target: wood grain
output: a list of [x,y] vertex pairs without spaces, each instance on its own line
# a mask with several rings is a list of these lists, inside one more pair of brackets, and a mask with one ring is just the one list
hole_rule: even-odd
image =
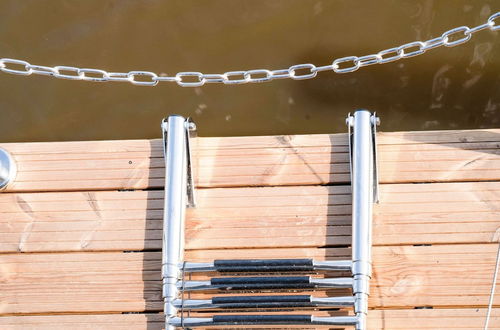
[[[8,254],[0,256],[2,267],[2,279],[0,286],[1,314],[15,314],[65,312],[130,312],[159,311],[162,307],[161,299],[160,268],[161,254],[157,252],[133,253],[102,252],[98,253]],[[374,247],[374,273],[370,301],[371,308],[410,308],[420,306],[446,307],[457,306],[482,307],[487,305],[496,255],[496,244],[455,245],[380,247]],[[318,249],[314,248],[297,248],[291,249],[277,248],[273,249],[199,250],[188,252],[185,259],[195,261],[205,261],[220,258],[256,258],[313,257],[317,259],[349,259],[349,249],[343,248]],[[316,296],[349,294],[344,290],[315,292]],[[500,296],[496,295],[494,306],[500,306]],[[205,294],[197,294],[192,297],[203,297]]]
[[[7,330],[65,330],[69,328],[76,330],[86,330],[90,329],[99,330],[162,330],[164,319],[162,315],[150,313],[151,314],[112,314],[94,315],[90,314],[80,315],[55,315],[33,316],[0,317],[0,328]],[[486,310],[482,308],[466,308],[462,309],[421,309],[371,310],[368,319],[368,327],[372,330],[392,329],[405,330],[427,330],[456,329],[479,330],[483,328]],[[490,322],[490,329],[500,329],[500,310],[494,310]],[[315,312],[316,315],[333,314],[335,313],[323,313]]]
[[[350,245],[350,186],[303,186],[299,187],[283,187],[208,189],[198,190],[198,208],[188,210],[186,238],[188,249],[248,248],[308,246],[312,247]],[[138,191],[116,192],[20,193],[0,194],[0,252],[23,252],[128,250],[161,249],[163,191]],[[381,185],[381,203],[374,207],[374,245],[382,245],[465,243],[484,243],[496,241],[498,235],[500,212],[500,182],[478,182],[474,183],[399,184]]]
[[[161,140],[135,140],[131,141],[110,141],[0,144],[12,153],[19,167],[18,179],[0,197],[0,329],[133,329],[162,330],[160,268],[163,203],[163,162]],[[500,234],[500,130],[490,130],[380,133],[378,137],[382,202],[374,208],[374,273],[369,318],[369,329],[482,329]],[[198,208],[188,210],[186,260],[207,261],[219,258],[261,258],[310,257],[318,259],[350,259],[350,194],[347,140],[345,134],[327,135],[273,136],[196,139],[193,144],[194,166],[197,183],[198,189]],[[500,297],[496,295],[490,329],[500,329]],[[348,290],[314,291],[315,296],[346,295]],[[312,311],[318,315],[332,315],[346,311]],[[197,293],[193,298],[206,298],[207,294]],[[193,279],[206,279],[206,275],[196,275]],[[311,313],[307,309],[293,313]]]
[[[349,181],[348,152],[346,134],[327,135],[273,136],[254,137],[198,138],[193,142],[194,168],[197,187],[223,187],[285,185],[312,185],[332,183],[344,183]],[[0,144],[2,148],[9,150],[18,163],[19,171],[17,178],[7,191],[52,191],[87,190],[141,189],[162,187],[164,182],[162,149],[160,140],[134,140],[130,141],[112,141]],[[405,182],[423,182],[486,181],[500,179],[500,130],[379,133],[380,181],[386,183]]]

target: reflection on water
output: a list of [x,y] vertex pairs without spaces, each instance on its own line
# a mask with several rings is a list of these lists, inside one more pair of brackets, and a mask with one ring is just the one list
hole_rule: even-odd
[[[212,85],[193,89],[166,83],[156,87],[140,87],[119,83],[94,83],[65,81],[42,77],[23,77],[0,74],[0,141],[24,141],[147,138],[160,136],[159,124],[162,117],[174,113],[192,116],[198,125],[201,136],[248,135],[344,132],[344,115],[356,108],[362,107],[377,111],[382,119],[382,129],[386,131],[499,127],[500,121],[500,32],[482,31],[465,45],[433,50],[421,56],[393,63],[368,67],[351,74],[320,73],[316,79],[304,81],[280,80],[264,84],[229,86]],[[256,0],[169,1],[101,0],[74,1],[66,0],[34,1],[1,0],[0,5],[0,57],[20,58],[41,65],[68,65],[101,68],[111,71],[146,70],[171,74],[181,71],[201,71],[207,73],[259,68],[278,69],[298,63],[328,64],[335,58],[351,55],[364,55],[414,40],[423,40],[438,36],[450,28],[462,25],[474,26],[485,22],[487,17],[500,9],[500,1],[448,0],[384,1]]]

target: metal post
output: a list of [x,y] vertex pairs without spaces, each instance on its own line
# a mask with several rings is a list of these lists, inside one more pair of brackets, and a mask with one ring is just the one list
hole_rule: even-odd
[[355,299],[354,308],[358,321],[355,329],[362,330],[366,330],[366,318],[368,310],[369,283],[371,276],[372,219],[372,207],[374,196],[374,172],[375,168],[374,159],[374,132],[373,128],[377,121],[375,116],[366,110],[357,110],[352,117],[348,117],[348,125],[352,125],[352,172],[351,174],[352,198],[352,272],[354,277],[353,292]]
[[176,327],[170,324],[169,320],[177,316],[177,309],[173,302],[178,298],[179,292],[177,284],[180,278],[184,252],[184,231],[185,213],[187,202],[187,167],[188,169],[187,141],[188,137],[185,117],[177,116],[170,116],[167,121],[163,121],[162,126],[164,136],[165,176],[165,189],[164,206],[162,272],[163,284],[163,294],[165,301],[165,311],[166,323],[165,330],[172,330]]

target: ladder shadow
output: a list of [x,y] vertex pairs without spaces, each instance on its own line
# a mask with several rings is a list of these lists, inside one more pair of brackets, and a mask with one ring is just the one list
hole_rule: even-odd
[[147,197],[146,210],[144,215],[144,219],[136,219],[144,222],[144,240],[142,252],[139,252],[143,254],[142,269],[143,296],[144,306],[142,311],[138,313],[145,318],[141,321],[146,323],[144,327],[145,330],[160,330],[164,329],[163,301],[162,294],[161,275],[163,212],[163,206],[164,164],[161,138],[149,141],[150,154],[147,174]]
[[[319,248],[325,249],[325,260],[351,260],[351,237],[350,233],[351,223],[351,200],[349,172],[349,159],[347,149],[347,134],[345,134],[345,142],[339,143],[338,134],[329,136],[331,149],[329,158],[330,172],[325,188],[328,195],[326,211],[326,230],[325,245]],[[352,294],[352,290],[336,290],[332,291],[327,291],[327,296],[343,296]],[[347,309],[333,310],[330,313],[331,316],[337,316],[352,315],[352,308]],[[347,277],[352,275],[349,273],[343,273],[335,272],[328,275]],[[346,327],[345,329],[349,330],[353,327]],[[343,171],[339,165],[343,166]]]

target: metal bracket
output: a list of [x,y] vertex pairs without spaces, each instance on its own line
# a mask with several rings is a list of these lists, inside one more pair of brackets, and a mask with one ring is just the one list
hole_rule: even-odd
[[[197,137],[197,129],[196,125],[192,119],[189,116],[185,121],[186,138],[186,142],[185,149],[186,147],[187,169],[187,207],[192,208],[196,206],[196,200],[194,180],[194,176],[192,166],[191,140]],[[168,122],[168,118],[164,118],[161,125],[162,129],[163,141],[163,145],[164,157],[166,157],[167,134]]]
[[374,170],[374,180],[373,184],[374,188],[374,201],[375,203],[379,203],[379,183],[378,166],[377,143],[377,138],[376,136],[377,132],[377,128],[380,124],[380,118],[376,116],[376,112],[375,111],[371,117],[372,131],[372,139]]
[[10,183],[14,181],[17,173],[17,167],[15,162],[13,158],[10,153],[0,147],[0,191],[6,188]]
[[196,207],[196,199],[194,181],[194,177],[192,167],[192,154],[190,146],[191,146],[191,139],[196,138],[197,136],[197,129],[196,125],[192,119],[189,116],[186,120],[186,141],[187,163],[187,197],[188,202],[187,207]]
[[[376,111],[370,116],[371,124],[372,146],[373,154],[374,174],[373,178],[374,180],[373,184],[374,188],[373,193],[374,194],[373,199],[374,203],[379,203],[379,183],[378,168],[377,145],[377,140],[376,135],[377,131],[376,127],[380,124],[380,118],[376,116]],[[348,128],[348,141],[349,155],[350,177],[352,183],[353,170],[352,166],[353,160],[352,142],[354,129],[354,117],[349,113],[346,119],[346,124]]]

